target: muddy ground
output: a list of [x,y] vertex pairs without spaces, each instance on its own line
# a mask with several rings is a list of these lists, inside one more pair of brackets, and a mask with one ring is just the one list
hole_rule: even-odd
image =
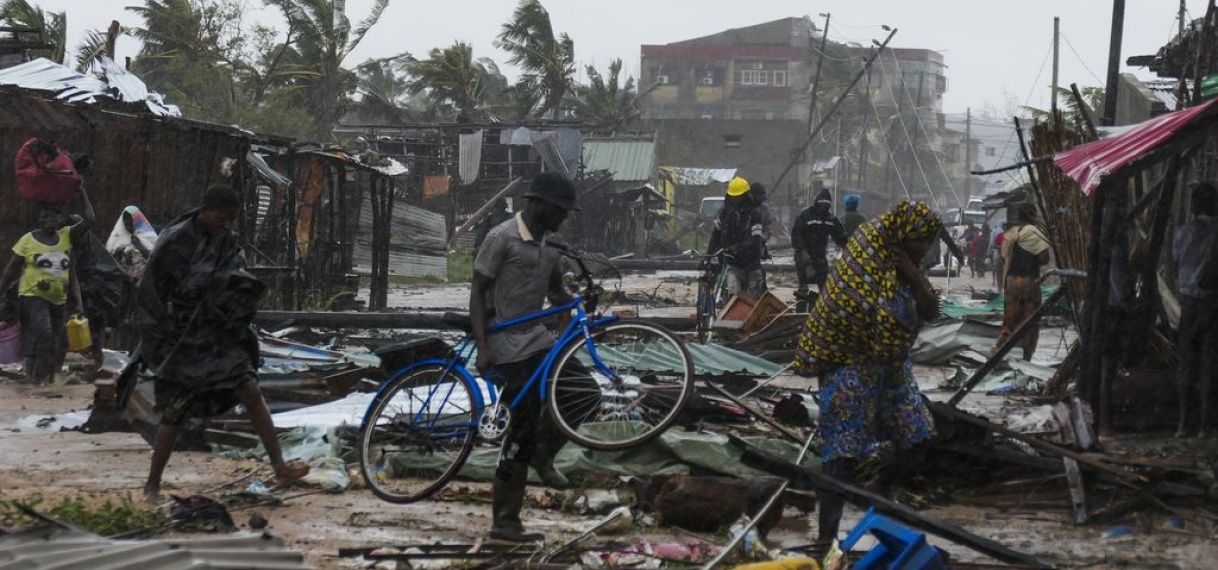
[[[67,385],[62,381],[50,387],[36,388],[9,378],[0,378],[0,499],[41,499],[52,502],[62,497],[81,497],[90,502],[139,495],[149,461],[149,446],[135,433],[88,434],[33,427],[29,418],[58,415],[89,408],[94,389],[87,385]],[[1132,534],[1109,539],[1102,535],[1116,525],[1076,526],[1068,509],[984,508],[948,502],[924,509],[925,513],[1066,568],[1213,568],[1218,557],[1214,525],[1203,518],[1186,516],[1184,528],[1169,528],[1166,515],[1154,512],[1119,523],[1132,526]],[[290,546],[304,552],[309,563],[318,568],[363,568],[357,561],[337,558],[339,548],[412,543],[474,543],[489,529],[490,507],[486,484],[457,482],[473,491],[458,498],[395,506],[379,501],[366,490],[356,489],[337,494],[316,494],[288,499],[282,507],[250,509],[233,514],[243,528],[254,511],[270,520],[268,531],[284,538]],[[190,494],[220,486],[260,466],[257,462],[229,460],[201,452],[179,452],[172,458],[165,479],[165,493]],[[683,305],[652,310],[652,314],[689,314],[690,281],[676,274],[627,277],[623,290],[631,296],[669,298]],[[529,505],[524,514],[528,525],[554,541],[572,538],[595,523],[598,518]],[[465,287],[438,285],[405,287],[394,292],[391,302],[400,307],[465,307]],[[791,547],[811,542],[813,519],[790,507],[781,526],[772,533],[770,545]],[[1179,442],[1159,433],[1115,442],[1111,446],[1183,453],[1214,444],[1210,441]],[[1021,403],[1003,396],[978,395],[967,400],[964,408],[997,416]],[[1043,333],[1037,361],[1064,357],[1067,334],[1051,330]],[[659,541],[689,541],[691,536],[678,530],[658,529],[615,538],[639,537]],[[930,541],[950,552],[955,560],[981,563],[993,561],[933,536]],[[921,382],[932,398],[944,399],[950,394],[937,388],[940,372],[931,370]],[[951,291],[962,294],[989,286],[987,280],[953,279]],[[773,283],[780,297],[790,299],[791,287],[780,279]],[[848,529],[861,514],[850,508],[842,529]],[[803,379],[783,378],[779,382],[794,387],[806,385]],[[283,492],[285,498],[309,490],[300,488]],[[937,279],[937,285],[946,288],[946,279]]]

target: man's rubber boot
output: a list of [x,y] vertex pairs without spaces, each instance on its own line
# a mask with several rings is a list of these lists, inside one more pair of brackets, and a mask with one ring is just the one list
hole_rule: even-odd
[[567,477],[555,468],[554,460],[558,452],[565,444],[567,439],[550,417],[550,411],[547,409],[540,420],[535,439],[530,465],[537,473],[544,486],[557,490],[565,490],[570,488],[571,484]]
[[505,480],[497,475],[493,484],[492,517],[492,528],[489,536],[494,539],[520,543],[539,542],[544,541],[544,534],[526,532],[520,518],[526,493],[528,466],[524,464],[513,462],[505,471],[508,476]]

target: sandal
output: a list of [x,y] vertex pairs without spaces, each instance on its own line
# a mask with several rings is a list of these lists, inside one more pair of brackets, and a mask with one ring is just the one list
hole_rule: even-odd
[[286,463],[287,472],[280,474],[276,474],[273,480],[274,487],[281,488],[291,484],[306,476],[310,471],[310,466],[297,458]]

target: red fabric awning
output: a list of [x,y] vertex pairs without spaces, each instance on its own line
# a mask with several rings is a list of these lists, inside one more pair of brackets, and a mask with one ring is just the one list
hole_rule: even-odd
[[1213,108],[1218,99],[1204,104],[1161,115],[1141,123],[1120,134],[1082,145],[1054,155],[1053,161],[1064,173],[1079,184],[1084,193],[1091,196],[1104,178],[1132,162],[1166,141],[1176,132]]

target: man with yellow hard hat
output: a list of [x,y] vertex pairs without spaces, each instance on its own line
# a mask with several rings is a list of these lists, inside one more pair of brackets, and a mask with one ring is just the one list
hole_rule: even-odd
[[726,262],[729,268],[727,286],[731,293],[743,293],[757,300],[766,292],[765,274],[761,266],[764,251],[765,233],[765,221],[750,191],[752,187],[744,178],[737,176],[728,183],[724,206],[717,215],[709,246],[711,252],[724,251],[728,256]]

